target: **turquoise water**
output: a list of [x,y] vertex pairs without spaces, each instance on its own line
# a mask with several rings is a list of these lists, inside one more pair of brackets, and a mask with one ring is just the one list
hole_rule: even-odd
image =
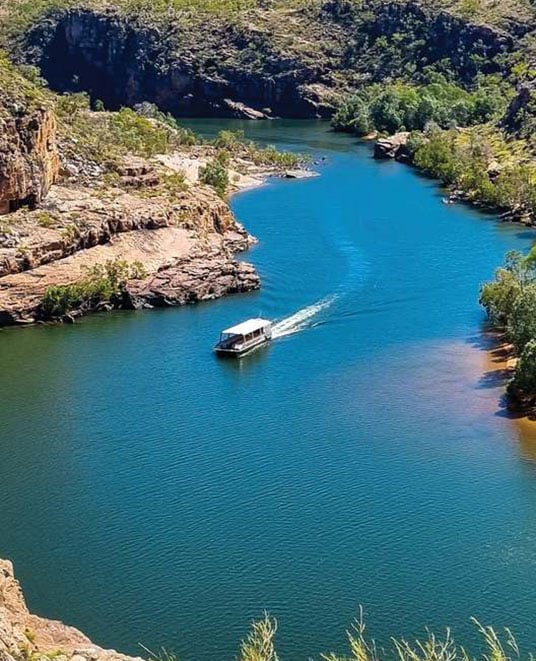
[[[496,625],[510,625],[524,642],[536,648],[536,473],[533,448],[518,426],[501,413],[501,389],[482,344],[482,315],[476,303],[479,283],[488,278],[509,248],[527,249],[534,234],[457,206],[443,206],[438,188],[402,165],[374,163],[367,148],[316,123],[269,122],[245,125],[250,135],[326,158],[317,179],[296,182],[278,181],[233,198],[234,212],[261,241],[246,257],[256,264],[265,284],[261,292],[182,309],[94,316],[77,325],[4,331],[0,335],[0,485],[0,556],[13,558],[32,610],[78,625],[98,643],[137,654],[137,643],[175,648],[182,660],[233,659],[250,620],[267,609],[279,619],[279,648],[282,658],[304,660],[329,649],[344,649],[346,627],[362,603],[372,634],[385,642],[390,634],[412,635],[450,624],[463,641],[472,640],[471,614]],[[241,362],[217,361],[210,351],[220,329],[258,313],[284,322],[274,344]],[[198,128],[210,132],[217,125],[203,122]]]

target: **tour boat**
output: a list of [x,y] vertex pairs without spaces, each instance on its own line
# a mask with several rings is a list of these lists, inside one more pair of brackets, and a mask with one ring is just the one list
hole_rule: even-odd
[[239,357],[244,355],[268,342],[272,339],[272,326],[270,321],[260,318],[250,319],[230,328],[226,329],[221,332],[219,342],[215,345],[214,350],[217,354],[222,355]]

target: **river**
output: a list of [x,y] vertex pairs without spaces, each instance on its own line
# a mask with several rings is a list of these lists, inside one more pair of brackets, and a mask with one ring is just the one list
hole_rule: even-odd
[[[234,212],[260,242],[244,257],[256,264],[264,282],[261,292],[180,309],[96,315],[76,325],[9,330],[0,333],[0,557],[12,558],[32,610],[77,625],[99,644],[139,654],[137,643],[173,648],[182,660],[233,659],[250,620],[268,610],[279,619],[278,646],[282,659],[303,661],[324,651],[345,649],[345,629],[362,603],[371,632],[383,642],[392,634],[410,636],[450,625],[463,642],[473,640],[472,614],[484,622],[513,627],[523,642],[536,648],[536,449],[501,409],[501,385],[483,345],[478,289],[510,249],[528,249],[534,233],[457,205],[444,206],[437,185],[398,163],[374,163],[368,148],[315,122],[238,123],[252,137],[324,158],[315,180],[277,181],[233,197]],[[210,349],[221,329],[259,313],[280,322],[273,345],[239,362],[216,360]],[[207,133],[229,123],[197,122],[196,127]]]

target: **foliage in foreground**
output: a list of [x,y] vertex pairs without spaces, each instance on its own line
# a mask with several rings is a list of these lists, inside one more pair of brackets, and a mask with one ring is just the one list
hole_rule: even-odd
[[131,264],[118,258],[89,268],[85,277],[78,282],[66,285],[53,285],[46,289],[41,305],[42,315],[47,319],[61,318],[73,310],[84,309],[91,309],[104,302],[112,302],[121,295],[124,286],[129,279],[145,278],[145,272],[141,263],[135,262]]
[[[424,639],[412,642],[405,639],[391,638],[389,650],[380,647],[367,634],[362,612],[347,631],[348,651],[344,656],[332,652],[320,655],[323,661],[385,661],[389,660],[406,661],[474,661],[478,658],[482,661],[511,661],[515,658],[520,658],[520,652],[516,641],[509,628],[500,633],[490,626],[483,626],[476,619],[472,619],[481,637],[481,648],[472,653],[455,642],[448,628],[442,638],[429,631]],[[275,644],[275,637],[277,630],[277,621],[266,613],[263,618],[252,623],[249,634],[241,643],[238,661],[279,661]],[[154,654],[144,647],[143,649],[150,654],[150,661],[177,661],[177,657],[163,649]]]

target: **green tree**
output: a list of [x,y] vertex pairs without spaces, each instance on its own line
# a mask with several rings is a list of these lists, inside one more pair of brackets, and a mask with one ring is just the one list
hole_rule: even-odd
[[529,341],[536,338],[536,284],[531,283],[523,288],[513,303],[512,309],[508,319],[507,329],[509,338],[516,348],[518,352],[522,350]]
[[450,132],[444,133],[440,131],[434,131],[429,136],[428,140],[421,145],[414,154],[414,164],[428,174],[438,179],[447,184],[453,183],[457,178],[459,173],[460,163],[457,157],[455,145],[455,136]]
[[484,284],[481,288],[479,302],[485,308],[490,319],[497,323],[506,323],[511,315],[517,298],[521,292],[521,286],[514,274],[506,269],[502,268],[497,270],[494,281]]
[[199,177],[200,181],[214,188],[220,197],[225,198],[229,185],[229,176],[227,168],[218,158],[214,158],[199,170]]
[[515,374],[510,387],[527,392],[536,392],[536,339],[531,339],[526,343],[520,356],[516,368]]

